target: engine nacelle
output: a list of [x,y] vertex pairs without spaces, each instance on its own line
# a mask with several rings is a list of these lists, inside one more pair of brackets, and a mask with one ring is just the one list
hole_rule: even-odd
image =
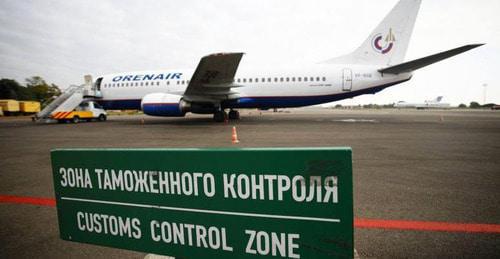
[[186,112],[187,103],[182,100],[182,96],[178,95],[163,93],[152,93],[143,97],[141,104],[142,109],[145,114],[153,116],[161,116],[180,117],[184,116]]

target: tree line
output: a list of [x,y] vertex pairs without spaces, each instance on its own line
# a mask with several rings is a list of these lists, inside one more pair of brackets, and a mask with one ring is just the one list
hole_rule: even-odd
[[61,90],[57,85],[53,84],[48,84],[42,77],[38,76],[33,76],[25,79],[27,85],[22,85],[15,80],[11,79],[0,79],[0,99],[11,99],[27,101],[38,101],[43,104],[51,100],[53,96],[61,95]]

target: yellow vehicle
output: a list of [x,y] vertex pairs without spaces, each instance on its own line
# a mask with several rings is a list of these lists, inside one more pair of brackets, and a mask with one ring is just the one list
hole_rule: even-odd
[[0,107],[2,107],[3,113],[6,115],[11,115],[19,113],[20,109],[19,101],[11,99],[6,99],[4,100],[0,100]]
[[40,112],[40,102],[34,101],[19,101],[20,111],[21,112],[24,114],[31,114],[35,113]]
[[77,123],[81,121],[90,121],[94,120],[101,121],[105,121],[107,118],[107,114],[105,110],[98,104],[92,101],[83,102],[76,108],[72,111],[56,111],[52,113],[51,118],[56,120],[59,122],[70,122]]

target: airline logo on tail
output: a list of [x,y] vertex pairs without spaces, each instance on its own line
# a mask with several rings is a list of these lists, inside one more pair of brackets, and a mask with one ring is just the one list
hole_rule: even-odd
[[391,27],[388,34],[385,36],[385,40],[381,33],[377,34],[373,37],[372,44],[374,50],[379,53],[384,54],[385,54],[391,51],[393,47],[396,40]]

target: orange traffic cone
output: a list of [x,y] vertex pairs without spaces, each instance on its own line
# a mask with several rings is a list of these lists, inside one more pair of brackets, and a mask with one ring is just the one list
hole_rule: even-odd
[[237,136],[236,127],[233,126],[232,131],[232,144],[235,144],[239,143],[238,137]]

